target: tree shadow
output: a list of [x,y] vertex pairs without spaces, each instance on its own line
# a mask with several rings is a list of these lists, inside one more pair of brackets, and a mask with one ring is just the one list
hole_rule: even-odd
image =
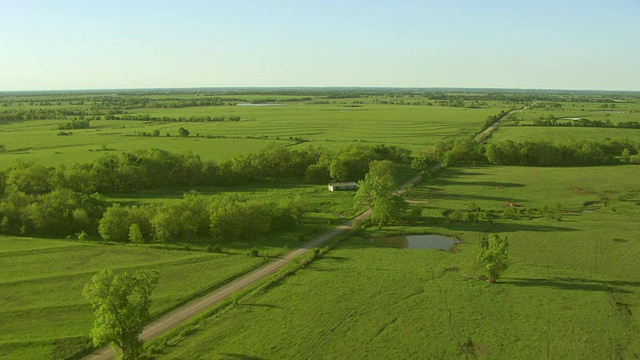
[[524,202],[529,201],[521,198],[505,197],[493,196],[489,196],[474,194],[444,194],[441,198],[449,200],[472,200],[485,201],[508,202]]
[[282,309],[282,307],[276,305],[268,304],[250,303],[242,303],[241,306],[246,307],[257,307],[275,309]]
[[619,288],[623,286],[632,286],[636,287],[640,286],[640,282],[628,281],[604,281],[575,278],[563,278],[556,277],[552,278],[518,278],[504,279],[499,282],[503,284],[521,287],[543,287],[564,290],[597,291],[603,292],[622,293],[627,294],[632,292],[628,290]]
[[463,181],[453,181],[445,179],[438,179],[437,183],[439,186],[446,185],[452,185],[475,186],[482,186],[500,188],[518,188],[525,187],[524,184],[504,182],[480,181],[473,181],[469,182]]
[[230,359],[250,360],[263,360],[263,358],[258,357],[249,355],[232,353],[218,353],[221,355],[226,356],[223,358]]
[[485,222],[471,223],[466,222],[454,223],[449,223],[439,218],[435,221],[427,223],[452,231],[459,232],[461,231],[501,233],[504,232],[518,232],[522,231],[533,232],[564,232],[577,231],[576,229],[559,226],[536,224],[510,223]]

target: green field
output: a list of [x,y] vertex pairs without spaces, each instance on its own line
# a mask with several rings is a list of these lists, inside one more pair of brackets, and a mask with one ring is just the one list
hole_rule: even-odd
[[158,249],[117,245],[112,246],[88,244],[58,240],[0,237],[0,261],[4,269],[0,285],[1,298],[0,355],[3,359],[50,358],[55,342],[61,339],[86,336],[92,325],[92,311],[90,305],[81,294],[84,284],[88,282],[91,276],[103,268],[124,269],[155,268],[161,273],[161,280],[153,299],[152,314],[159,314],[196,295],[261,263],[263,259],[241,255],[228,255]]
[[[288,182],[268,183],[213,189],[199,189],[210,200],[233,194],[237,199],[257,199],[272,200],[294,195],[305,197],[308,212],[302,224],[294,229],[267,234],[249,241],[217,242],[224,254],[209,254],[206,249],[212,244],[211,238],[194,239],[184,244],[112,245],[99,243],[0,236],[0,262],[5,270],[0,281],[0,292],[7,295],[0,300],[2,321],[0,325],[0,357],[4,359],[48,358],[56,348],[56,343],[62,340],[88,336],[93,317],[90,305],[81,294],[83,287],[96,272],[106,267],[118,270],[152,268],[160,271],[160,283],[153,296],[152,314],[157,315],[222,284],[264,262],[265,258],[246,255],[249,250],[256,249],[261,256],[276,256],[333,227],[345,216],[350,217],[356,213],[351,203],[352,193],[344,192],[329,193],[324,186],[298,185]],[[126,194],[113,194],[104,200],[125,205],[159,203],[180,199],[185,189],[177,188]]]
[[[633,166],[584,168],[554,168],[485,167],[449,170],[410,193],[409,199],[423,202],[428,220],[424,225],[408,229],[390,227],[369,231],[366,238],[350,238],[324,257],[265,294],[246,300],[234,309],[210,319],[193,334],[166,350],[162,358],[462,358],[471,354],[493,359],[517,358],[634,358],[640,355],[637,335],[640,328],[640,283],[638,279],[640,247],[637,219],[640,214],[640,188],[637,183],[640,168]],[[559,219],[505,220],[475,223],[448,223],[441,215],[442,209],[466,209],[471,202],[488,209],[504,209],[507,202],[518,202],[527,207],[558,206]],[[498,283],[493,285],[473,279],[472,261],[480,238],[487,231],[506,235],[510,242],[510,266]],[[463,240],[453,252],[430,250],[406,250],[376,246],[367,238],[406,231],[450,234]]]
[[[186,122],[166,123],[149,121],[107,120],[91,120],[91,128],[71,130],[72,135],[60,136],[56,126],[69,120],[38,120],[8,123],[0,126],[0,143],[6,146],[8,152],[0,155],[0,168],[5,168],[18,160],[67,165],[86,162],[109,153],[114,153],[154,147],[176,152],[192,151],[206,159],[221,161],[237,155],[257,151],[274,142],[285,145],[305,146],[309,144],[335,149],[339,149],[354,143],[395,145],[418,151],[443,139],[473,134],[481,127],[487,117],[514,106],[495,102],[490,104],[490,108],[474,109],[449,107],[365,104],[351,107],[341,104],[324,104],[288,103],[278,106],[222,106],[132,110],[131,114],[146,114],[157,117],[225,116],[236,115],[242,118],[237,122]],[[180,127],[186,128],[192,135],[188,138],[178,138],[177,134]],[[162,136],[154,137],[133,136],[138,132],[152,133],[157,129]]]
[[532,126],[503,126],[490,137],[490,142],[497,141],[495,142],[510,140],[518,142],[543,140],[555,143],[588,140],[600,142],[607,139],[628,139],[634,141],[640,141],[640,129],[599,128],[575,127],[554,127]]
[[[639,258],[640,166],[545,168],[490,166],[449,168],[411,189],[405,199],[423,211],[420,223],[366,228],[361,236],[349,236],[321,258],[266,292],[243,300],[161,347],[159,358],[473,358],[639,358],[640,304]],[[522,111],[494,133],[488,141],[566,141],[618,139],[640,140],[640,129],[528,126],[541,117],[586,117],[591,120],[638,121],[640,107],[637,96],[541,93],[423,92],[390,89],[383,91],[266,91],[152,91],[148,93],[92,94],[0,95],[0,116],[21,111],[31,116],[56,110],[67,116],[0,122],[0,144],[7,148],[0,156],[0,170],[20,161],[71,167],[106,155],[147,148],[159,148],[178,153],[191,152],[207,160],[223,161],[241,154],[255,153],[276,142],[289,148],[320,146],[335,150],[354,144],[399,146],[417,153],[443,140],[467,138],[480,131],[488,117],[533,103],[539,95],[544,106]],[[161,282],[152,297],[152,315],[157,316],[330,229],[364,209],[353,208],[353,192],[328,192],[325,185],[309,185],[302,179],[258,178],[252,182],[229,186],[199,187],[180,186],[132,191],[120,188],[101,195],[103,206],[161,204],[181,199],[185,193],[196,189],[209,203],[222,199],[279,201],[299,197],[305,201],[307,211],[300,224],[244,241],[195,238],[186,242],[115,245],[102,242],[94,230],[85,242],[66,239],[0,236],[0,266],[5,269],[0,279],[0,359],[49,358],[85,346],[92,323],[91,305],[81,296],[82,288],[99,269],[159,269]],[[490,232],[506,235],[510,242],[510,266],[496,285],[478,281],[474,259],[481,238]],[[451,251],[408,250],[377,246],[370,240],[391,235],[421,233],[447,234],[463,241]],[[57,126],[82,117],[96,117],[88,129],[64,130],[72,134],[61,135]],[[182,118],[178,121],[104,120],[109,116],[140,116]],[[225,104],[217,106],[182,106],[187,102],[220,96]],[[397,177],[399,184],[416,174],[404,163]],[[191,117],[228,117],[224,122],[187,121]],[[189,137],[178,137],[181,126],[191,132]],[[228,121],[229,116],[239,116],[241,121]],[[254,249],[261,257],[247,256]],[[473,211],[477,219],[464,218]]]
[[516,118],[511,120],[519,119],[521,124],[531,124],[534,119],[544,119],[551,115],[557,118],[586,118],[590,120],[599,120],[604,121],[609,120],[614,124],[625,121],[639,121],[640,117],[640,103],[636,100],[625,102],[577,102],[555,103],[561,107],[553,107],[551,102],[541,102],[546,108],[536,107],[523,113],[519,114]]

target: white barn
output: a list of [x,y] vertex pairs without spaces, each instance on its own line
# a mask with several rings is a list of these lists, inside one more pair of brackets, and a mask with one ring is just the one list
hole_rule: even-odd
[[356,182],[339,182],[337,183],[330,183],[328,186],[328,190],[330,191],[351,190],[357,190],[358,186]]

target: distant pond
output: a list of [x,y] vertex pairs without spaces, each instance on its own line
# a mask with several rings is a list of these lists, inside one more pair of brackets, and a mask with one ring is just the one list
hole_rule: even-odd
[[391,237],[375,239],[372,242],[376,244],[389,246],[398,248],[411,249],[432,249],[449,250],[455,243],[459,243],[459,240],[455,238],[439,235],[400,235]]

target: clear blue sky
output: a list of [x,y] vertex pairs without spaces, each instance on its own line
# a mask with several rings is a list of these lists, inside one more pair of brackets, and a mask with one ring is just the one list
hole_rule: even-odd
[[424,1],[296,0],[157,1],[84,0],[72,1],[0,0],[0,90],[261,86],[356,86],[533,88],[617,90],[640,90],[640,0],[542,0],[538,1],[476,0]]

